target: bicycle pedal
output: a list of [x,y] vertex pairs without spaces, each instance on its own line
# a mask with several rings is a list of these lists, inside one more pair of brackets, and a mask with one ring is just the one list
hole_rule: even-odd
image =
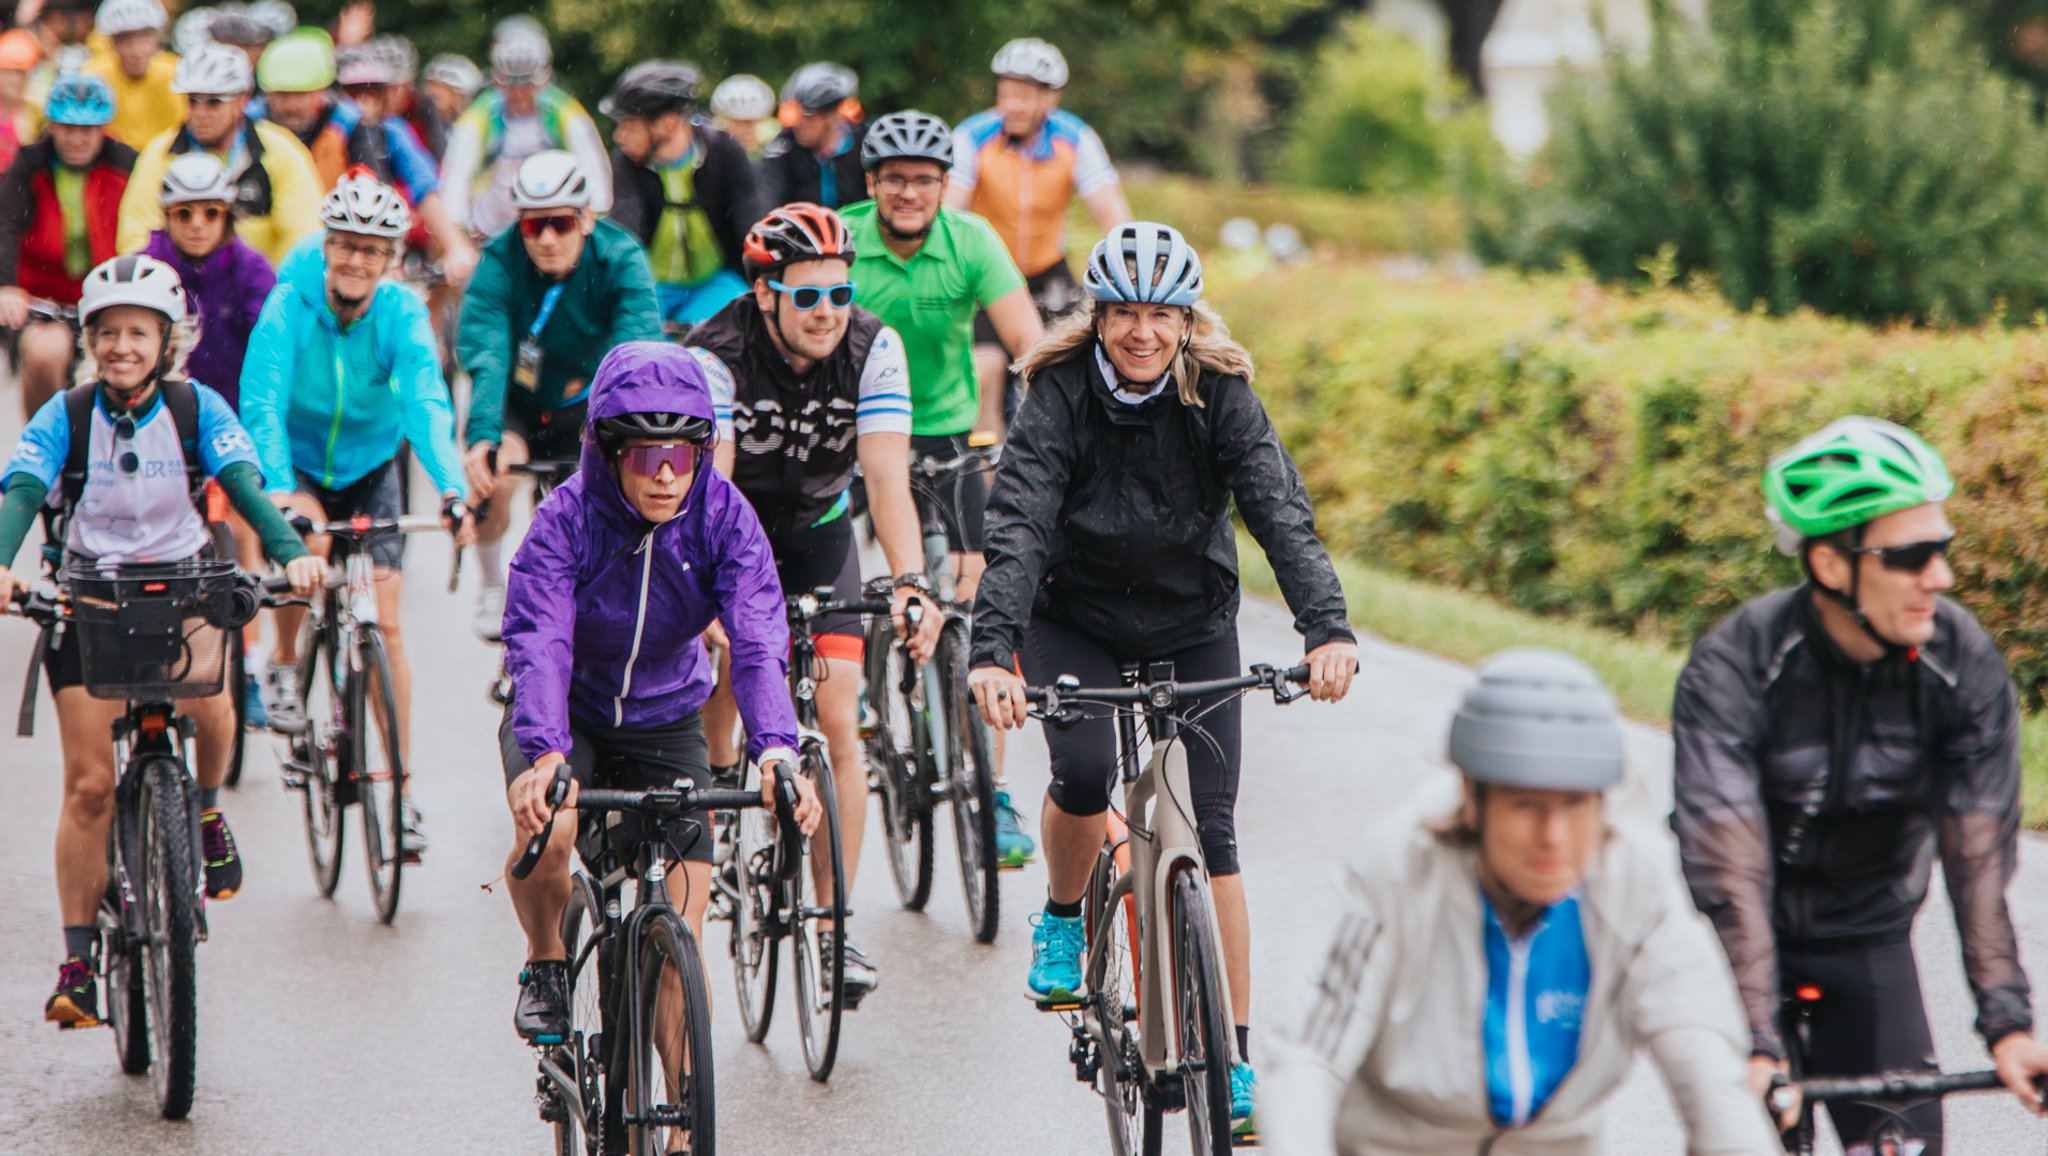
[[57,1025],[60,1031],[69,1031],[98,1028],[110,1026],[107,1021],[98,1019],[89,1019],[75,1022],[62,1022]]
[[1259,1146],[1261,1141],[1258,1133],[1254,1130],[1250,1132],[1232,1134],[1231,1142],[1232,1148],[1247,1148]]
[[1004,862],[998,864],[998,868],[999,872],[1020,872],[1030,865],[1030,861],[1016,863]]
[[1079,1011],[1085,1003],[1082,996],[1069,996],[1064,998],[1042,997],[1035,1000],[1035,1005],[1040,1012],[1061,1013]]

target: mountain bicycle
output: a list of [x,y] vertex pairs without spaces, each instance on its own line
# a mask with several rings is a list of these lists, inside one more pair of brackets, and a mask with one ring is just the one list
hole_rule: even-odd
[[[922,911],[930,899],[935,855],[932,838],[936,807],[950,803],[956,853],[970,922],[977,943],[994,943],[1000,924],[993,740],[967,689],[970,606],[957,599],[949,552],[948,522],[958,505],[957,490],[966,474],[993,466],[999,450],[976,446],[949,460],[917,455],[911,467],[912,496],[919,512],[926,570],[945,621],[933,657],[920,667],[895,642],[892,622],[886,614],[869,619],[866,640],[867,749],[876,786],[883,799],[883,825],[892,877],[902,907]],[[867,590],[887,597],[886,578]],[[952,499],[943,492],[949,485],[957,491]]]
[[1172,663],[1124,667],[1122,688],[1088,689],[1064,675],[1051,687],[1027,688],[1032,715],[1057,728],[1092,718],[1085,708],[1105,708],[1115,719],[1123,797],[1086,891],[1085,994],[1069,999],[1040,999],[1039,1009],[1065,1015],[1071,1031],[1069,1057],[1079,1081],[1093,1086],[1105,1100],[1113,1151],[1119,1156],[1158,1156],[1165,1112],[1186,1110],[1196,1154],[1224,1156],[1235,1146],[1256,1143],[1255,1136],[1231,1136],[1229,1075],[1236,1058],[1219,935],[1189,782],[1184,734],[1207,740],[1199,721],[1223,696],[1267,689],[1279,705],[1306,696],[1307,666],[1284,671],[1259,663],[1244,677],[1196,682],[1175,682]]
[[400,750],[397,711],[385,641],[379,625],[373,561],[366,542],[373,533],[440,531],[445,527],[436,515],[376,520],[365,515],[319,524],[296,514],[286,518],[301,534],[332,535],[326,591],[313,602],[300,631],[298,676],[306,730],[284,738],[279,758],[284,785],[302,793],[310,866],[321,897],[331,898],[339,882],[347,808],[360,803],[366,866],[378,918],[388,925],[396,916],[406,855],[402,850],[406,772]]
[[[698,839],[710,837],[699,817],[717,809],[751,814],[764,808],[759,791],[700,789],[685,780],[670,788],[646,791],[580,790],[574,805],[581,825],[576,845],[583,868],[576,871],[560,927],[569,967],[570,1034],[543,1038],[534,1042],[538,1065],[536,1100],[541,1118],[554,1126],[556,1156],[618,1152],[655,1156],[686,1149],[694,1156],[715,1156],[715,1089],[709,1001],[698,943],[668,896],[668,863]],[[778,767],[777,845],[785,852],[777,866],[784,874],[800,869],[799,857],[785,853],[802,842],[794,820],[797,794],[786,770]],[[509,871],[517,880],[529,877],[546,848],[554,825],[552,817]],[[569,771],[564,763],[550,789],[550,804],[559,808],[566,797]],[[639,881],[631,910],[620,908],[624,883],[629,876]],[[642,820],[631,834],[617,820],[628,813]]]
[[197,725],[177,710],[177,701],[220,694],[228,673],[228,638],[289,585],[279,578],[260,587],[230,561],[195,560],[168,564],[134,564],[102,570],[95,563],[74,561],[61,570],[62,599],[17,589],[12,603],[24,617],[46,628],[54,644],[80,646],[83,686],[93,698],[126,701],[128,710],[112,726],[117,778],[107,845],[108,883],[97,913],[99,977],[107,994],[107,1015],[122,1068],[127,1074],[149,1073],[161,1116],[180,1120],[190,1113],[196,1089],[196,946],[207,938],[199,799],[193,772]]

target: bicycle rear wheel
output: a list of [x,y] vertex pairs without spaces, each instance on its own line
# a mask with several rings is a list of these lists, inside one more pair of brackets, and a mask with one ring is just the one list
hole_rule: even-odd
[[[804,739],[800,752],[800,772],[812,781],[825,818],[809,842],[808,855],[794,882],[792,951],[796,962],[796,1009],[806,1065],[814,1081],[826,1082],[836,1060],[843,1010],[843,953],[839,946],[845,936],[845,882],[840,850],[838,808],[831,770],[821,745],[814,739]],[[827,959],[818,935],[830,920],[837,925],[833,951]],[[817,874],[826,875],[822,886]]]
[[630,1011],[623,1117],[632,1156],[663,1156],[685,1150],[693,1156],[715,1156],[715,1092],[709,1003],[697,944],[677,914],[665,910],[647,921],[640,946],[634,1004]]
[[950,798],[956,848],[971,927],[977,942],[988,944],[996,940],[1000,915],[999,870],[996,848],[992,742],[986,725],[975,707],[967,686],[968,623],[957,619],[946,624],[936,658],[945,690],[943,702]]
[[1090,944],[1108,940],[1099,957],[1091,953],[1086,983],[1099,1049],[1096,1087],[1104,1099],[1113,1156],[1160,1156],[1163,1133],[1161,1111],[1146,1097],[1137,1023],[1139,1000],[1138,976],[1143,957],[1129,898],[1109,907],[1108,898],[1117,870],[1107,849],[1100,854],[1088,894]]
[[388,657],[381,631],[365,625],[356,636],[363,661],[347,675],[353,776],[360,802],[366,864],[378,917],[388,925],[397,913],[405,857],[401,846],[405,800],[403,790],[404,770],[399,747],[398,723]]
[[1229,1066],[1231,1054],[1224,1001],[1226,992],[1221,976],[1208,892],[1199,871],[1190,864],[1175,872],[1170,893],[1170,915],[1174,953],[1173,992],[1184,1096],[1196,1156],[1228,1156],[1231,1150]]
[[866,644],[868,693],[876,728],[866,747],[884,801],[882,810],[891,876],[903,908],[922,911],[930,898],[934,866],[932,799],[918,768],[930,765],[922,736],[926,733],[909,700],[904,681],[916,678],[916,669],[897,644],[895,633],[886,616],[876,615],[869,618]]
[[290,739],[287,758],[300,780],[310,865],[320,896],[331,898],[338,884],[345,827],[344,760],[350,757],[341,708],[345,700],[341,692],[342,679],[335,658],[335,633],[321,624],[301,633],[300,695],[307,726],[303,733]]
[[[764,1041],[772,1020],[781,941],[788,929],[778,925],[778,899],[783,893],[783,884],[777,875],[778,852],[774,817],[762,809],[748,807],[732,814],[734,844],[730,863],[732,895],[729,945],[736,993],[747,1038],[756,1044]],[[758,768],[748,768],[749,786],[758,787]]]
[[144,880],[140,894],[147,936],[142,952],[152,1083],[162,1117],[181,1120],[190,1112],[196,1085],[196,1038],[197,850],[194,844],[195,820],[184,770],[170,759],[156,759],[144,768],[140,813],[143,825],[139,842]]

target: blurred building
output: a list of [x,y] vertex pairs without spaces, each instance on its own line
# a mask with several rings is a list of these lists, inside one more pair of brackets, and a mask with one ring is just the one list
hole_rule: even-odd
[[[1615,44],[1633,53],[1647,48],[1650,0],[1505,0],[1481,52],[1482,70],[1495,137],[1512,153],[1528,154],[1542,145],[1550,132],[1544,97],[1565,70],[1599,67],[1603,53],[1602,33]],[[1703,20],[1704,0],[1671,0],[1673,6],[1695,20]]]

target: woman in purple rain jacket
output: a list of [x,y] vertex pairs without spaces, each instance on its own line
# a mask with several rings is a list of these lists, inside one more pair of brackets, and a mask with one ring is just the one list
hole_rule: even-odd
[[266,259],[238,236],[232,224],[233,187],[217,159],[203,152],[180,156],[167,171],[158,197],[165,213],[165,225],[152,233],[143,253],[167,263],[177,272],[187,295],[191,314],[199,320],[199,338],[186,367],[192,378],[209,384],[239,413],[239,384],[250,336],[265,301],[276,282],[276,273]]

